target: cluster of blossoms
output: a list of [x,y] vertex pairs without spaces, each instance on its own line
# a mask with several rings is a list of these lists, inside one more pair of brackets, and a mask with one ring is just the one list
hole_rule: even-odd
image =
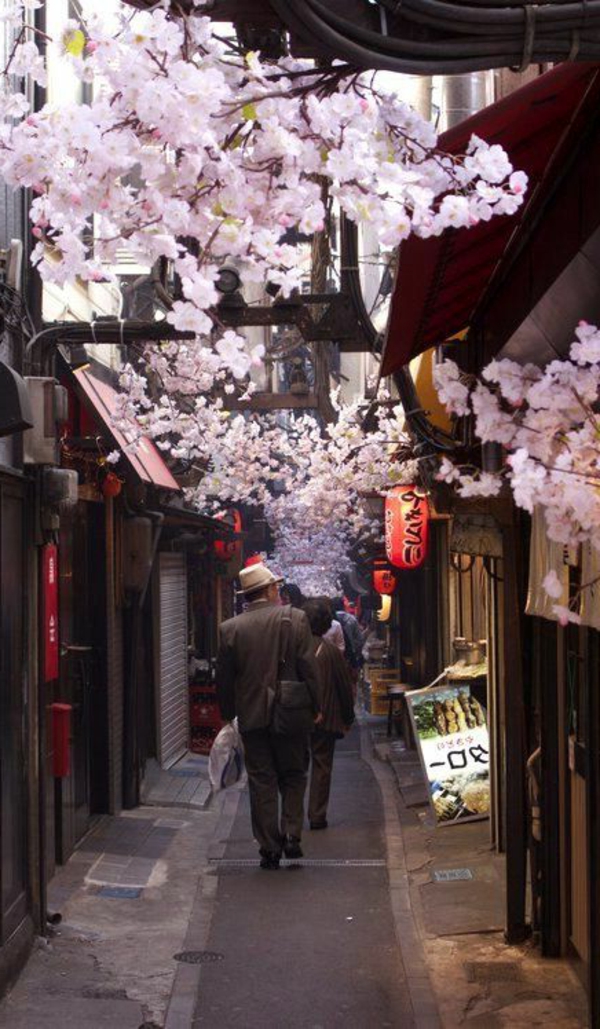
[[339,419],[325,430],[314,417],[308,415],[289,421],[270,416],[218,416],[215,405],[205,408],[204,435],[186,456],[204,468],[199,484],[188,490],[188,499],[201,508],[218,510],[223,503],[240,501],[262,507],[274,537],[273,563],[286,578],[297,583],[307,595],[339,592],[339,575],[351,567],[350,548],[358,539],[378,541],[383,525],[369,513],[369,497],[383,494],[396,483],[412,481],[417,473],[416,462],[403,460],[397,455],[409,445],[403,430],[404,413],[400,405],[379,415],[375,431],[366,434],[362,426],[364,412],[358,403],[343,406],[334,398]]
[[[174,17],[167,2],[141,13],[123,5],[110,20],[87,0],[82,21],[66,23],[59,45],[74,74],[88,87],[89,101],[50,103],[30,113],[26,90],[3,89],[0,131],[0,176],[9,186],[31,188],[33,233],[39,239],[32,258],[44,279],[63,285],[79,280],[104,281],[124,247],[143,265],[168,264],[180,287],[166,318],[176,330],[195,334],[192,343],[146,345],[136,366],[125,368],[120,418],[134,421],[178,459],[195,461],[206,474],[195,499],[259,501],[267,507],[282,549],[296,550],[296,536],[312,552],[325,524],[339,511],[344,535],[354,530],[357,516],[353,500],[371,479],[390,478],[375,437],[358,439],[347,417],[317,446],[318,427],[310,419],[294,423],[293,433],[266,419],[227,415],[214,392],[231,391],[261,357],[260,349],[248,354],[244,339],[219,323],[217,280],[224,259],[234,260],[246,281],[275,284],[285,296],[300,285],[302,265],[288,235],[293,228],[311,236],[325,223],[324,184],[332,201],[352,219],[372,226],[385,246],[396,246],[412,232],[425,237],[515,211],[522,201],[527,177],[513,169],[504,151],[473,136],[465,156],[450,156],[438,150],[435,129],[395,95],[382,92],[374,80],[335,63],[327,71],[288,57],[267,64],[256,54],[239,55],[231,43],[220,38],[198,4]],[[16,34],[5,75],[45,83],[44,63],[34,35],[21,25],[40,0],[14,0],[3,9]],[[283,481],[284,495],[277,494],[273,480]],[[328,536],[323,551],[334,552]]]
[[296,582],[307,595],[339,593],[339,576],[352,567],[350,548],[360,541],[382,544],[382,521],[370,513],[370,497],[383,495],[396,484],[413,481],[418,473],[416,462],[403,460],[399,455],[408,448],[409,442],[404,432],[404,411],[400,405],[379,415],[376,429],[367,435],[362,427],[363,414],[359,404],[339,405],[335,399],[339,419],[323,434],[313,419],[304,419],[296,438],[292,432],[290,453],[286,465],[288,476],[283,492],[266,503],[265,510],[275,538],[274,558],[282,574]]
[[[543,509],[549,538],[564,544],[585,543],[600,547],[600,417],[598,413],[600,394],[600,331],[593,326],[580,322],[567,360],[554,360],[543,369],[531,364],[521,366],[510,360],[494,360],[483,370],[481,380],[474,383],[463,377],[454,362],[445,361],[436,369],[436,383],[440,397],[450,411],[459,416],[474,413],[476,434],[484,442],[501,444],[506,454],[505,466],[496,474],[475,472],[471,475],[445,459],[440,470],[440,477],[455,484],[463,496],[498,494],[504,481],[508,480],[517,505],[531,513],[538,504]],[[558,597],[556,583],[551,576],[546,584],[550,596]]]

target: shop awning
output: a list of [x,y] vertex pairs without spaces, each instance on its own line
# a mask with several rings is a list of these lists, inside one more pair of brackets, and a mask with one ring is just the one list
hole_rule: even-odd
[[113,387],[96,376],[89,369],[81,368],[73,373],[75,380],[100,422],[114,440],[117,447],[122,450],[125,458],[143,483],[174,491],[180,491],[179,486],[153,442],[146,437],[141,437],[132,444],[127,438],[112,422],[117,410],[116,403],[117,392]]
[[582,123],[576,116],[582,106],[600,95],[600,64],[562,64],[440,136],[440,148],[453,154],[464,151],[472,134],[504,147],[514,167],[526,171],[530,181],[527,199],[517,215],[494,218],[471,229],[448,230],[442,236],[423,240],[413,236],[401,246],[397,276],[392,300],[382,363],[382,375],[389,375],[429,348],[439,344],[467,329],[504,252],[525,219],[529,219],[541,196],[550,191],[559,155],[567,158],[571,136],[582,132]]

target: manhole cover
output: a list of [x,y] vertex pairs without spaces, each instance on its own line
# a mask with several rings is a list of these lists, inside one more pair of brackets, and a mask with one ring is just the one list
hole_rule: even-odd
[[467,963],[464,965],[468,981],[472,983],[481,983],[485,984],[494,981],[518,981],[521,977],[521,970],[519,965],[514,962],[488,962],[481,961]]
[[183,963],[193,964],[214,963],[224,960],[224,955],[218,952],[204,951],[183,951],[174,955],[174,960]]
[[467,880],[473,880],[473,874],[471,870],[467,868],[456,868],[458,869],[434,870],[432,873],[433,880],[436,882],[443,882]]

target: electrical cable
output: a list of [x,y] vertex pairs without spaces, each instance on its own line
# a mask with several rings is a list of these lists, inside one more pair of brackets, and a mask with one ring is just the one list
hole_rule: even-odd
[[397,16],[400,12],[409,33],[423,33],[423,27],[433,28],[441,36],[427,40],[381,34],[357,24],[332,11],[318,0],[270,0],[272,7],[292,32],[321,46],[334,57],[348,61],[356,67],[416,74],[453,74],[521,65],[525,56],[531,63],[554,62],[571,59],[575,53],[578,60],[600,60],[600,0],[553,0],[543,5],[536,5],[534,38],[531,38],[531,5],[515,4],[505,0],[473,0],[468,4],[460,5],[442,0],[404,0],[400,6],[395,0],[379,0],[379,4]]

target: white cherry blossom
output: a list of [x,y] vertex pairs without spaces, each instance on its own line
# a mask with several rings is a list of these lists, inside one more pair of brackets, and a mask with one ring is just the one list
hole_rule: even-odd
[[[303,272],[297,249],[285,239],[289,229],[311,234],[322,229],[326,215],[322,187],[350,218],[369,225],[384,244],[393,248],[412,233],[425,237],[518,209],[527,183],[500,147],[472,137],[466,156],[441,153],[434,127],[369,75],[357,75],[337,65],[317,71],[311,62],[287,58],[267,63],[258,53],[239,57],[229,51],[198,3],[176,15],[162,3],[140,13],[124,7],[111,16],[90,0],[84,3],[84,21],[68,20],[57,43],[74,74],[90,88],[84,103],[47,104],[32,114],[26,108],[25,78],[45,82],[44,64],[31,31],[19,25],[21,14],[38,6],[34,0],[5,4],[2,16],[21,33],[8,73],[18,82],[0,97],[0,174],[7,186],[32,188],[33,260],[44,280],[62,284],[107,278],[122,247],[143,264],[168,263],[179,282],[166,322],[195,339],[145,345],[137,363],[122,370],[118,424],[131,435],[147,432],[162,450],[190,463],[199,480],[188,496],[197,506],[214,509],[235,501],[262,506],[271,525],[281,568],[303,570],[305,587],[325,589],[323,578],[350,566],[349,547],[359,538],[374,538],[381,529],[368,514],[364,497],[418,476],[418,465],[397,456],[408,449],[402,407],[382,410],[375,433],[363,433],[359,405],[338,406],[339,422],[325,429],[312,417],[285,419],[224,411],[222,393],[249,399],[255,387],[246,377],[263,356],[259,347],[250,351],[241,335],[220,326],[216,280],[222,260],[234,260],[245,281],[279,285],[284,296],[301,287]],[[437,372],[442,397],[460,414],[469,411],[469,389],[450,365]],[[487,391],[472,399],[482,420],[491,403]],[[538,404],[536,418],[547,418],[550,409]],[[585,398],[591,393],[585,381],[577,383]],[[471,490],[492,486],[481,477]],[[593,518],[579,506],[579,517]]]
[[530,512],[538,505],[543,507],[549,538],[567,544],[589,542],[596,547],[600,547],[600,420],[597,410],[600,393],[600,330],[582,322],[575,330],[576,338],[566,359],[553,361],[543,369],[506,360],[493,360],[483,371],[479,383],[462,377],[456,365],[446,361],[436,372],[439,396],[450,411],[461,417],[471,412],[474,417],[475,432],[482,441],[501,444],[505,452],[505,465],[499,474],[478,473],[468,468],[460,468],[447,459],[441,464],[439,477],[453,483],[463,495],[498,493],[504,482],[508,483],[517,505]]

